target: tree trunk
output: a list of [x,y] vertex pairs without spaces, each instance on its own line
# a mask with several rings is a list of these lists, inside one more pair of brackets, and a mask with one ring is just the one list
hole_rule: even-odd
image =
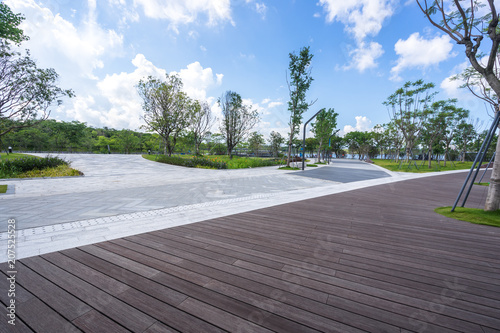
[[287,163],[287,167],[290,167],[291,155],[291,141],[289,141],[288,148]]
[[500,209],[500,158],[496,158],[500,155],[500,134],[497,141],[495,160],[494,160],[491,178],[490,179],[490,184],[488,190],[485,207],[485,211],[495,211]]
[[321,161],[321,142],[318,148],[317,163],[320,163]]
[[432,157],[431,159],[432,153],[432,149],[429,149],[428,154],[429,154],[428,157],[428,168],[431,169],[432,167]]

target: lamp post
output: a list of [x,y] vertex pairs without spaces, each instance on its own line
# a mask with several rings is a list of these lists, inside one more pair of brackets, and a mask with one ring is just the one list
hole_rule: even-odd
[[304,124],[303,133],[303,146],[302,144],[304,151],[303,150],[302,166],[302,170],[306,169],[305,168],[305,144],[306,128],[307,124],[315,118],[322,110],[322,109],[320,110]]

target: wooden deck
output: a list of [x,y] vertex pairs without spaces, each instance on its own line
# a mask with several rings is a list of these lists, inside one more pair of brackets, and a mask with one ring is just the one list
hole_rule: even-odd
[[[373,187],[269,208],[25,259],[17,262],[16,326],[7,325],[4,313],[0,323],[0,332],[210,332],[452,332],[483,333],[500,332],[500,229],[447,219],[432,212],[435,207],[452,204],[465,176],[461,174],[438,176]],[[487,187],[475,186],[467,207],[482,207]],[[0,280],[0,301],[6,306],[8,282],[4,275]],[[6,264],[1,264],[3,275],[7,271]]]

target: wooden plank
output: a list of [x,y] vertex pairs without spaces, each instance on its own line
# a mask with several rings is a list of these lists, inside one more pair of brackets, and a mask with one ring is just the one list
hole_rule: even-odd
[[58,252],[42,255],[42,258],[72,274],[92,284],[98,288],[112,295],[116,295],[121,293],[130,288],[131,287],[114,279],[100,272],[70,258]]
[[72,320],[90,311],[91,307],[63,289],[49,281],[27,267],[23,265],[21,261],[16,262],[17,269],[16,282],[25,287],[28,291],[48,305],[65,318],[71,321]]
[[[117,280],[128,285],[160,299],[169,304],[176,306],[186,299],[187,296],[177,291],[157,283],[138,274],[120,267],[101,258],[95,257],[84,251],[77,249],[63,251],[64,253],[72,258],[100,271]],[[157,273],[153,276],[155,276],[161,272],[155,270]],[[148,270],[145,274],[150,275]],[[84,248],[88,250],[88,246]],[[137,268],[136,271],[140,271]]]
[[[141,312],[81,279],[53,265],[40,257],[27,258],[22,260],[23,264],[29,267],[50,281],[74,295],[95,309],[134,332],[142,332],[156,321],[145,313]],[[53,332],[63,332],[60,329]]]
[[159,320],[164,324],[182,332],[199,332],[213,333],[225,332],[220,328],[212,325],[196,317],[160,301],[160,300],[134,289],[131,289],[118,296],[121,300]]
[[37,332],[66,332],[64,333],[82,332],[70,322],[40,300],[37,298],[32,299],[32,300],[18,304],[16,312],[23,321],[32,329]]
[[121,333],[132,332],[127,329],[106,317],[99,312],[92,310],[81,316],[73,321],[73,324],[85,332],[92,333],[99,333],[103,332],[110,333]]

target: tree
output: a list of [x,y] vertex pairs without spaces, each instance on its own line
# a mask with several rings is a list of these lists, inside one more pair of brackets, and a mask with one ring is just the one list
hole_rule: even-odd
[[247,137],[251,129],[256,125],[259,120],[259,116],[257,111],[252,109],[251,107],[243,104],[241,96],[238,93],[230,91],[226,91],[218,101],[218,103],[222,110],[222,116],[223,118],[220,127],[221,132],[226,142],[228,156],[232,159],[232,152],[235,147]]
[[380,154],[380,158],[382,158],[383,152],[383,151],[386,147],[388,140],[384,132],[384,128],[382,125],[378,124],[373,128],[372,132],[372,138],[375,144],[375,146],[378,150],[378,154]]
[[[493,105],[495,112],[499,112],[498,96],[500,96],[500,78],[498,64],[498,55],[500,43],[499,17],[493,0],[488,0],[489,11],[484,16],[478,16],[479,9],[485,5],[475,1],[466,2],[457,0],[452,1],[451,8],[443,5],[443,0],[437,1],[417,0],[419,7],[433,26],[445,33],[458,44],[465,46],[465,54],[474,70],[477,75],[470,76],[473,80],[466,82],[481,88],[484,93],[483,97],[491,96],[487,89],[492,89],[495,98],[484,99]],[[500,209],[500,158],[496,158],[494,163],[485,206],[485,211],[494,211]],[[485,57],[485,64],[481,61],[483,52],[481,46],[485,38],[491,44],[485,48],[489,50]],[[496,147],[496,154],[500,157],[500,135]],[[437,15],[439,22],[434,19]]]
[[36,64],[29,56],[29,52],[23,57],[19,51],[11,51],[9,41],[19,44],[28,38],[18,27],[24,18],[21,14],[14,14],[7,5],[0,3],[0,147],[2,136],[14,130],[35,125],[49,116],[50,112],[49,108],[55,101],[59,106],[62,102],[61,98],[65,96],[72,97],[74,93],[70,90],[63,90],[57,86],[58,76],[54,69],[38,69]]
[[407,82],[387,99],[383,104],[387,106],[390,110],[391,118],[393,123],[401,132],[404,138],[406,154],[406,163],[410,160],[412,154],[412,150],[421,133],[423,123],[425,119],[427,109],[430,104],[435,93],[431,93],[429,90],[435,87],[433,83],[424,83],[422,79],[414,82]]
[[432,168],[431,164],[434,145],[440,141],[442,137],[445,130],[446,108],[446,101],[439,101],[433,103],[431,109],[428,113],[425,122],[421,125],[423,125],[422,137],[422,141],[426,144],[428,152],[428,168]]
[[367,132],[353,131],[345,134],[344,139],[349,149],[353,155],[356,153],[358,154],[360,160],[365,159],[369,152],[372,146],[372,142],[371,133]]
[[190,127],[193,134],[193,139],[195,146],[195,154],[199,154],[200,145],[204,139],[205,139],[216,119],[212,115],[211,109],[207,102],[194,101],[192,108],[191,126]]
[[[27,56],[21,57],[20,52],[10,52],[2,41],[0,44],[0,138],[4,135],[13,130],[34,125],[42,120],[47,119],[50,113],[49,109],[55,101],[59,105],[62,103],[61,98],[65,96],[72,97],[74,93],[70,90],[63,90],[57,86],[57,82],[58,76],[54,69],[39,69],[34,61]],[[7,120],[15,120],[14,122]]]
[[26,35],[25,37],[23,30],[18,27],[25,18],[22,14],[14,14],[8,6],[4,3],[0,3],[0,39],[14,42],[16,44],[20,44],[21,42],[29,39]]
[[162,138],[164,145],[164,153],[169,156],[173,153],[179,135],[190,123],[191,115],[190,100],[182,90],[183,85],[181,79],[177,76],[167,74],[165,82],[150,76],[145,80],[141,80],[137,86],[139,94],[143,100],[143,104],[145,127],[148,130],[156,132]]
[[314,102],[308,103],[306,101],[306,93],[309,88],[312,81],[310,64],[313,57],[309,47],[304,47],[300,50],[299,55],[292,53],[288,54],[290,59],[289,68],[290,81],[287,81],[290,99],[288,103],[288,109],[290,112],[290,120],[289,122],[290,130],[288,142],[288,151],[287,166],[290,166],[292,145],[295,137],[299,132],[302,120],[302,116]]
[[444,144],[444,166],[446,166],[447,160],[449,157],[450,147],[455,137],[455,132],[457,131],[459,123],[469,116],[469,111],[455,106],[456,101],[455,99],[451,99],[446,101],[440,101],[433,104],[433,107],[437,106],[437,107],[441,108],[444,118],[442,138],[441,139]]
[[248,141],[248,145],[250,149],[251,152],[255,154],[258,158],[259,152],[259,151],[265,142],[263,135],[257,132],[253,132],[250,136],[249,140]]
[[128,155],[131,151],[135,151],[140,145],[141,141],[139,137],[135,135],[135,134],[132,130],[124,129],[120,131],[119,131],[117,135],[116,136],[116,142],[120,150]]
[[344,153],[344,150],[343,150],[345,143],[344,139],[341,137],[336,135],[331,138],[331,147],[337,158],[341,157]]
[[271,151],[274,157],[278,157],[280,152],[281,145],[284,143],[285,139],[279,132],[272,131],[268,140],[269,146],[270,144]]
[[331,108],[327,110],[324,107],[317,115],[315,121],[312,125],[312,131],[318,141],[318,146],[317,163],[321,162],[321,155],[322,149],[328,142],[329,137],[333,134],[333,131],[337,125],[337,118],[338,114]]
[[477,135],[476,131],[473,124],[464,120],[463,120],[457,125],[457,129],[454,134],[454,141],[459,149],[461,153],[461,162],[465,162],[465,157],[470,144]]

